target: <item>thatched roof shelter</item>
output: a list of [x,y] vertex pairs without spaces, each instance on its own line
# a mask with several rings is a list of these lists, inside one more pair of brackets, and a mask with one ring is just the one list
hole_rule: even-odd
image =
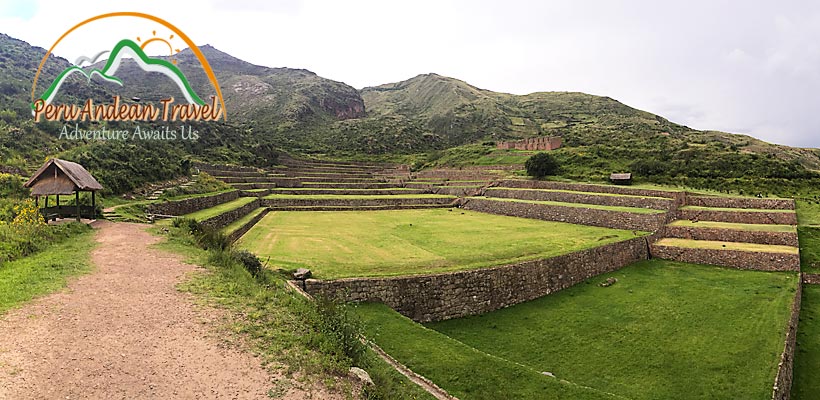
[[631,173],[612,173],[609,178],[612,183],[619,184],[631,184],[632,180],[632,176]]
[[[61,216],[71,208],[61,207],[58,196],[75,194],[76,202],[76,216],[78,221],[83,214],[95,215],[95,192],[103,189],[102,185],[84,168],[79,164],[64,160],[54,158],[49,160],[40,168],[34,174],[23,186],[31,189],[31,194],[39,201],[39,196],[46,196],[45,208],[41,210],[46,218]],[[79,192],[86,191],[92,193],[92,208],[85,207],[85,214],[80,205]],[[57,207],[48,208],[48,198],[51,194],[57,196]]]

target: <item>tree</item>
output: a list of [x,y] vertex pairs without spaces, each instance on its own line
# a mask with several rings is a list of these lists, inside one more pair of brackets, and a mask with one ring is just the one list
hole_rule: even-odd
[[525,163],[525,167],[528,174],[529,175],[536,178],[542,178],[549,175],[553,175],[557,173],[559,167],[558,163],[554,157],[547,153],[537,153],[529,158]]

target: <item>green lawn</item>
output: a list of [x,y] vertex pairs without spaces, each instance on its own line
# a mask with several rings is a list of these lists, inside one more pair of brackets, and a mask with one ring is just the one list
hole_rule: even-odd
[[527,191],[550,192],[568,193],[572,194],[587,195],[595,195],[606,196],[619,197],[638,198],[661,199],[666,200],[670,200],[669,198],[652,196],[645,196],[631,195],[610,193],[606,193],[586,191],[561,190],[555,189],[520,188],[497,187],[493,187],[486,190],[523,190]]
[[753,231],[782,232],[795,232],[797,227],[790,225],[760,224],[728,223],[729,222],[706,221],[701,221],[695,222],[688,220],[676,220],[669,224],[672,226],[680,226],[694,228],[728,229],[732,230]]
[[222,232],[229,235],[250,221],[265,210],[265,207],[260,207],[228,225],[222,229]]
[[482,352],[412,321],[381,304],[365,303],[357,306],[354,311],[364,322],[367,337],[375,342],[389,354],[414,371],[428,378],[451,394],[463,400],[532,399],[601,400],[615,398],[595,390],[582,387],[543,375],[536,369]]
[[74,234],[70,237],[35,254],[13,261],[0,264],[0,314],[16,306],[37,296],[49,293],[64,287],[68,277],[92,270],[89,255],[95,244],[93,239],[94,233],[86,227],[85,232]]
[[438,208],[427,210],[319,212],[271,212],[245,234],[239,242],[240,247],[249,249],[263,258],[271,257],[270,265],[287,268],[309,267],[317,277],[327,279],[362,276],[384,276],[432,273],[479,268],[554,256],[635,237],[634,232],[628,231],[503,216],[475,212]]
[[820,203],[813,203],[803,200],[798,200],[796,203],[796,207],[798,222],[799,225],[816,225],[820,226]]
[[184,217],[192,218],[198,221],[202,221],[207,219],[236,209],[254,201],[258,198],[255,197],[240,197],[240,198],[209,208],[185,215]]
[[663,238],[656,242],[656,245],[665,246],[706,249],[719,250],[731,250],[761,252],[798,254],[798,248],[784,245],[769,245],[753,243],[731,242],[686,239],[678,238]]
[[478,198],[489,199],[495,201],[503,201],[536,204],[541,204],[557,206],[593,209],[609,211],[625,212],[643,214],[653,214],[662,213],[666,211],[661,210],[633,207],[611,206],[600,205],[580,203],[549,201],[544,201],[528,200],[504,198],[486,197],[475,197]]
[[[537,371],[549,371],[560,379],[633,399],[760,399],[769,398],[784,339],[791,303],[798,280],[796,274],[737,270],[664,261],[654,260],[641,262],[549,296],[486,314],[430,324],[429,327],[478,350]],[[397,350],[399,360],[412,359],[414,365],[424,366],[427,377],[448,387],[449,375],[460,376],[466,386],[479,385],[490,376],[463,367],[440,365],[440,360],[457,356],[432,357],[423,353],[418,355],[414,336],[400,329],[377,337],[376,342]],[[618,279],[617,284],[604,288],[596,284],[611,276]],[[538,395],[527,398],[538,399],[551,397]],[[436,349],[427,351],[438,356]]]
[[270,194],[272,195],[265,196],[264,199],[340,199],[409,199],[432,198],[455,198],[455,196],[428,194],[412,194],[390,195],[336,195],[330,194],[326,195],[294,194],[296,195],[286,194]]
[[733,208],[715,207],[693,206],[684,206],[679,208],[682,210],[690,210],[713,211],[743,212],[760,212],[783,213],[791,213],[795,212],[794,210],[772,209],[763,209],[741,208]]
[[820,381],[817,377],[817,372],[820,368],[820,285],[804,285],[800,321],[798,326],[797,347],[794,363],[794,376],[791,396],[791,400],[814,400],[820,398]]
[[800,226],[802,227],[798,227],[798,236],[800,249],[801,265],[801,270],[805,272],[816,273],[820,273],[820,227]]

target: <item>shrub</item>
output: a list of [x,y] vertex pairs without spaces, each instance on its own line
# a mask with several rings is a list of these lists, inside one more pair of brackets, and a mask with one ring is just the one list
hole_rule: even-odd
[[542,178],[549,175],[553,175],[558,172],[559,166],[555,158],[551,155],[547,153],[538,153],[528,158],[525,163],[525,167],[528,175],[537,178]]
[[367,356],[367,346],[360,340],[363,331],[361,323],[349,309],[349,305],[332,298],[321,296],[315,298],[315,302],[309,302],[301,314],[304,322],[312,328],[309,337],[310,346],[323,353],[329,355],[334,361],[333,369],[346,373],[348,368],[353,365],[364,367],[368,364]]
[[224,251],[230,249],[231,243],[228,237],[218,230],[212,228],[201,224],[192,218],[175,218],[172,224],[174,227],[183,229],[193,235],[198,245],[205,250],[211,250]]
[[257,256],[253,253],[247,250],[240,250],[233,253],[234,257],[240,261],[245,268],[254,278],[258,278],[261,274],[263,267],[262,263]]

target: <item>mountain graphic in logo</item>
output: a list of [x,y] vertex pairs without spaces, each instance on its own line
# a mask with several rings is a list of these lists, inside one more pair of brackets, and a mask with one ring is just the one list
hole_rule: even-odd
[[[130,56],[144,72],[159,72],[172,80],[180,90],[188,103],[200,105],[206,104],[195,92],[182,72],[172,63],[162,59],[147,56],[137,43],[128,39],[123,39],[114,46],[106,63],[102,69],[93,68],[89,72],[77,65],[69,67],[62,71],[40,98],[44,101],[46,105],[52,102],[64,81],[75,72],[81,73],[90,81],[94,76],[98,76],[107,81],[123,86],[122,81],[115,76],[124,56]],[[82,57],[77,60],[89,61],[88,57]],[[100,52],[93,58],[95,59],[105,52]]]

